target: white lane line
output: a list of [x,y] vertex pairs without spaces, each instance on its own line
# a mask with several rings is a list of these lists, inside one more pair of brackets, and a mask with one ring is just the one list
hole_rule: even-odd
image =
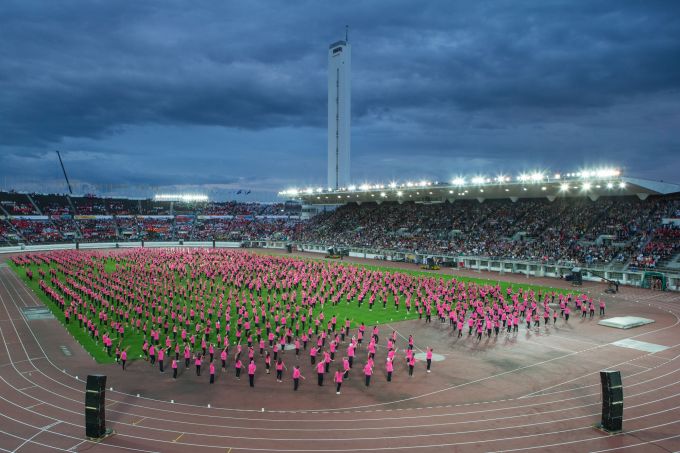
[[13,450],[12,453],[15,453],[25,445],[30,442],[36,437],[46,431],[61,423],[61,421],[57,421],[50,424],[40,428],[39,431],[34,434],[30,437],[25,439],[23,443]]
[[644,445],[653,444],[664,441],[674,439],[680,437],[680,434],[676,435],[662,438],[655,439],[630,445],[616,447],[607,449],[592,451],[589,453],[601,453],[609,451],[619,450],[636,447]]

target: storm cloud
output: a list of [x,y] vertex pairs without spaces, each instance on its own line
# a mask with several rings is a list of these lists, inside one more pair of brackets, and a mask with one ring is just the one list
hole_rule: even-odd
[[344,24],[349,24],[353,56],[352,178],[358,182],[427,177],[442,180],[457,174],[516,172],[537,167],[562,171],[603,164],[621,166],[628,175],[679,182],[680,147],[680,4],[672,1],[545,1],[413,2],[409,1],[331,2],[306,1],[292,2],[68,1],[52,2],[25,0],[0,3],[0,187],[42,191],[65,190],[54,151],[60,149],[77,190],[147,196],[156,190],[186,189],[208,191],[218,198],[229,198],[240,189],[251,190],[250,198],[273,199],[277,190],[290,186],[325,184],[326,115],[326,52],[328,44],[344,36]]

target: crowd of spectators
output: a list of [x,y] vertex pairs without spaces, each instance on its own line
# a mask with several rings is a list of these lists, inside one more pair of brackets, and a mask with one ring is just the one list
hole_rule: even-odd
[[[326,245],[362,247],[434,254],[467,255],[539,261],[594,265],[624,264],[639,254],[655,256],[640,264],[648,267],[678,252],[678,236],[662,236],[655,233],[664,218],[674,216],[678,211],[677,201],[665,199],[640,200],[636,197],[620,198],[588,199],[558,199],[552,202],[545,199],[518,200],[515,204],[507,200],[469,201],[435,204],[394,203],[346,205],[334,211],[318,215],[306,224],[299,238],[300,241]],[[660,239],[649,242],[649,238],[656,234]]]
[[[475,200],[427,204],[408,203],[348,204],[304,221],[300,220],[301,206],[295,203],[258,203],[224,202],[193,203],[105,198],[90,195],[82,197],[5,192],[0,194],[3,210],[10,218],[0,231],[0,241],[9,242],[19,233],[23,241],[31,243],[55,242],[77,238],[84,241],[135,240],[206,240],[229,241],[270,240],[295,241],[320,245],[357,247],[445,255],[459,255],[592,265],[616,264],[652,268],[680,252],[680,233],[678,227],[662,226],[662,218],[680,217],[680,200],[666,197],[641,200],[636,197],[558,199],[487,200],[481,204]],[[47,218],[31,219],[12,217],[21,215],[41,215]]]

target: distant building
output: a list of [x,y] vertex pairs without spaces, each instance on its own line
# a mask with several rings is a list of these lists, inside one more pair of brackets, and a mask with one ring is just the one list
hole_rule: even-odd
[[350,186],[350,148],[351,86],[351,47],[346,39],[330,44],[328,55],[328,181],[328,188],[333,189]]

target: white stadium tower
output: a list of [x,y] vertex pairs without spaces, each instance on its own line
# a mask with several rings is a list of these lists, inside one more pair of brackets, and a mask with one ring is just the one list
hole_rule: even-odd
[[350,127],[351,105],[351,48],[346,36],[345,40],[338,41],[330,45],[328,55],[328,176],[327,183],[330,190],[348,186],[350,182]]

